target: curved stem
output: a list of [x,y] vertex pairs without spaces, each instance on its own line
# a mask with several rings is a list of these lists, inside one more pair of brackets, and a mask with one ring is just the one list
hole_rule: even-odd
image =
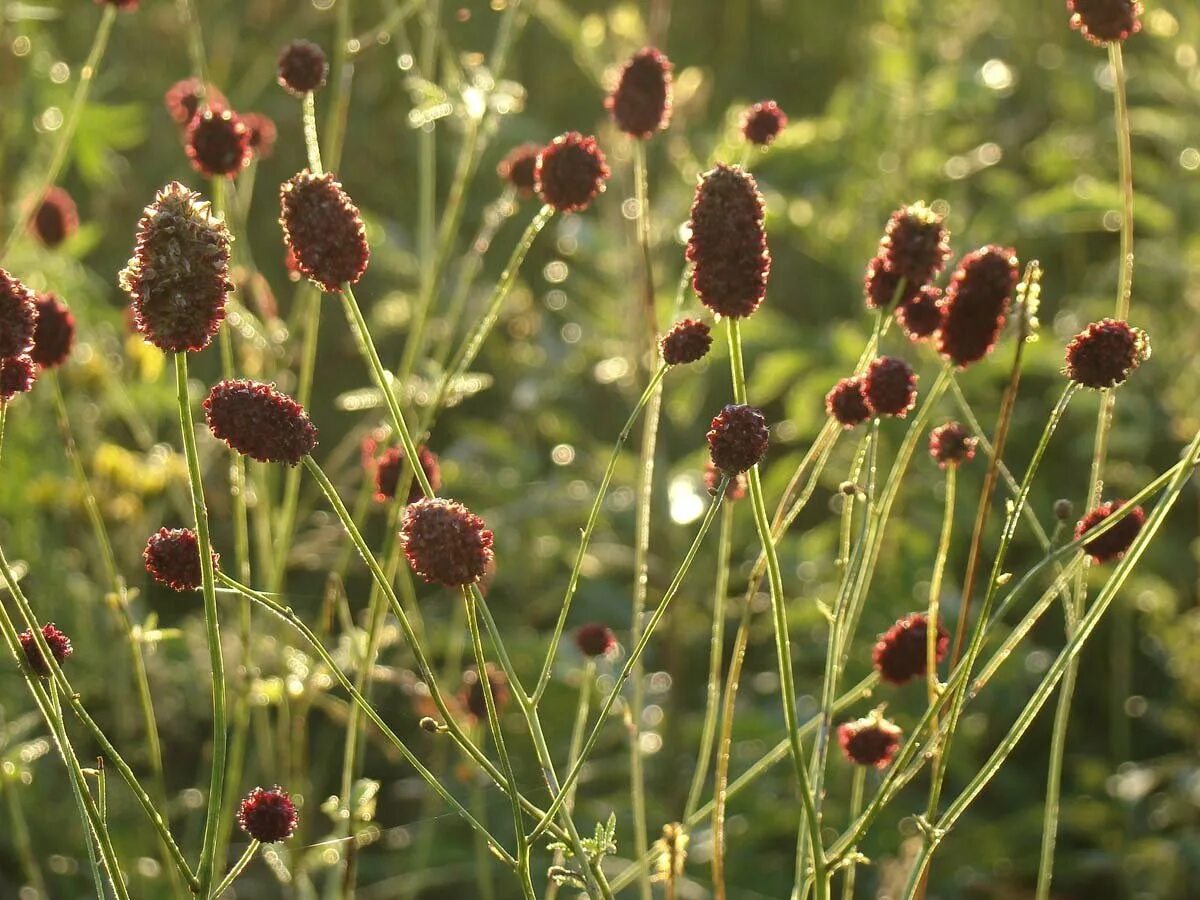
[[[595,688],[596,676],[596,660],[588,657],[580,684],[575,717],[569,747],[567,764],[568,768],[572,767],[579,757],[589,716],[591,697]],[[570,813],[573,809],[577,784],[570,789],[563,807]],[[547,888],[546,900],[554,900],[559,891],[559,884],[552,879]],[[566,855],[560,850],[555,850],[553,866],[562,866]]]
[[249,864],[257,853],[261,845],[258,840],[252,840],[247,848],[222,881],[212,890],[211,897],[215,900],[220,899],[221,894],[231,886]]

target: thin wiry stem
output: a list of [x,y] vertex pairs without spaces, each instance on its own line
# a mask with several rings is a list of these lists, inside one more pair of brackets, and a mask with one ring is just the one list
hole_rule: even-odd
[[258,840],[251,840],[243,854],[229,871],[226,876],[212,891],[212,899],[220,898],[223,892],[231,886],[249,864],[257,853],[261,845]]
[[[588,657],[580,682],[576,711],[568,752],[567,767],[572,768],[579,758],[589,716],[592,693],[595,689],[596,675],[596,660]],[[554,900],[559,891],[559,883],[551,879],[546,892],[546,900]],[[575,794],[577,789],[577,784],[570,789],[563,808],[569,812],[573,811]],[[560,850],[555,850],[553,866],[561,866],[566,855]]]

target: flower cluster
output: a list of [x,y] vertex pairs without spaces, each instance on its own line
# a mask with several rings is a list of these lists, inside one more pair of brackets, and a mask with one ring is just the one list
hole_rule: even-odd
[[900,744],[902,732],[898,726],[883,717],[876,711],[865,717],[840,724],[837,731],[838,743],[847,761],[859,765],[883,769],[890,764]]
[[[924,677],[927,672],[927,649],[928,617],[923,613],[912,613],[899,620],[879,638],[873,649],[873,663],[883,680],[896,685],[901,685],[917,677]],[[939,621],[937,626],[936,661],[940,663],[947,651],[949,644],[949,636]]]
[[[1140,532],[1145,522],[1145,511],[1139,506],[1134,508],[1106,532],[1091,539],[1083,544],[1084,551],[1090,554],[1097,564],[1119,560],[1129,548]],[[1074,536],[1077,541],[1102,523],[1125,505],[1124,500],[1115,500],[1102,503],[1087,513],[1077,525]]]
[[616,86],[604,103],[620,130],[636,138],[645,139],[668,126],[671,114],[672,96],[672,65],[667,57],[654,47],[647,47],[633,55],[623,68]]
[[305,169],[284,183],[280,190],[281,213],[280,222],[284,232],[285,243],[301,273],[324,290],[331,293],[340,291],[342,284],[356,284],[367,268],[370,254],[364,225],[358,209],[331,173],[316,175]]
[[[194,530],[186,528],[170,529],[163,527],[148,539],[143,555],[146,570],[156,582],[177,592],[191,591],[200,587],[202,583],[199,540]],[[214,550],[211,554],[214,570],[219,562],[219,556]]]
[[1072,339],[1066,350],[1064,372],[1073,381],[1085,387],[1096,389],[1110,388],[1122,384],[1132,372],[1151,355],[1150,341],[1145,332],[1122,321],[1107,318],[1090,325]]
[[1071,13],[1070,26],[1079,31],[1090,42],[1098,46],[1124,41],[1141,30],[1140,16],[1143,10],[1141,0],[1067,0],[1067,9]]
[[250,134],[246,125],[234,111],[226,108],[215,109],[209,108],[201,111],[191,119],[187,129],[185,141],[186,153],[194,168],[205,177],[233,177],[249,164],[251,157]]
[[841,379],[827,394],[825,398],[826,413],[846,429],[850,429],[871,418],[871,409],[867,401],[864,390],[864,379],[861,375]]
[[713,419],[707,437],[712,464],[725,475],[734,476],[750,469],[765,456],[769,442],[769,432],[765,418],[759,409],[739,404],[729,404]]
[[577,132],[568,132],[556,138],[538,152],[534,174],[535,190],[544,202],[560,212],[582,211],[604,190],[610,171],[604,154],[593,136],[586,137]]
[[975,454],[977,439],[970,434],[965,427],[957,422],[950,421],[932,430],[929,439],[929,453],[942,469],[962,464],[971,460]]
[[[399,490],[399,480],[404,469],[406,458],[402,447],[390,447],[384,451],[375,463],[375,499],[382,503],[394,498],[401,494]],[[417,449],[419,463],[432,489],[436,492],[442,487],[441,471],[438,457],[424,445],[420,445]],[[424,495],[420,484],[416,477],[412,474],[407,491],[403,492],[406,504],[414,503]]]
[[585,656],[593,658],[611,656],[617,649],[617,640],[612,630],[602,623],[588,623],[579,627],[576,631],[574,637],[576,645]]
[[707,324],[693,319],[683,319],[672,327],[661,340],[660,347],[663,360],[669,365],[677,365],[695,362],[707,355],[712,344],[711,330]]
[[1006,317],[1012,294],[1019,278],[1018,259],[1012,249],[989,245],[967,254],[959,263],[943,299],[943,319],[936,336],[938,352],[961,368],[982,359],[992,350]]
[[66,305],[54,294],[48,293],[36,297],[37,316],[32,347],[29,354],[33,361],[42,368],[53,368],[62,365],[68,358],[74,343],[76,327],[74,316]]
[[[17,635],[28,666],[31,671],[42,678],[51,677],[51,669],[38,644],[33,631],[28,629]],[[60,664],[72,655],[73,647],[69,637],[52,623],[48,623],[41,628],[42,634],[55,660]]]
[[279,84],[295,96],[301,97],[324,86],[328,73],[328,63],[323,50],[316,44],[303,40],[296,40],[287,45],[280,54],[277,65],[277,79]]
[[316,447],[318,432],[301,405],[271,385],[246,379],[222,380],[214,385],[204,403],[205,417],[212,434],[237,452],[262,462],[279,462],[295,466]]
[[77,231],[79,224],[78,212],[75,202],[68,192],[58,187],[51,187],[45,194],[37,208],[30,223],[30,228],[35,237],[46,247],[53,248],[58,246],[73,235]]
[[745,140],[752,144],[763,147],[770,145],[787,124],[787,116],[774,100],[767,100],[753,104],[744,111],[741,118],[740,129]]
[[[474,720],[486,721],[488,717],[487,698],[484,693],[484,680],[479,677],[478,669],[471,667],[464,674],[458,698],[460,703]],[[489,664],[486,667],[486,681],[493,704],[498,714],[508,705],[511,695],[506,675]]]
[[875,415],[904,417],[915,404],[917,377],[908,363],[897,357],[884,356],[876,359],[869,364],[863,377],[862,391],[866,404]]
[[267,789],[257,787],[241,801],[237,815],[238,824],[247,835],[262,843],[277,843],[285,840],[293,834],[298,824],[298,814],[288,792],[277,786]]
[[694,265],[692,285],[701,302],[716,314],[731,317],[744,317],[753,314],[764,299],[771,262],[764,225],[764,202],[753,176],[739,167],[720,164],[700,177],[691,211],[686,259]]
[[38,305],[34,294],[18,279],[0,267],[0,402],[6,402],[18,394],[29,391],[36,377],[36,367],[30,353],[34,347],[38,315]]
[[493,535],[481,518],[456,501],[439,498],[423,498],[405,507],[400,534],[401,545],[412,569],[428,583],[437,583],[450,587],[467,586],[479,582],[493,558]]

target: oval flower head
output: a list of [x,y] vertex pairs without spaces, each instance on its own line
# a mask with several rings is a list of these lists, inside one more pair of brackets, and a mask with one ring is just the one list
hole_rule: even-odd
[[1067,9],[1071,13],[1070,24],[1071,28],[1078,30],[1085,39],[1097,46],[1103,46],[1111,42],[1123,42],[1142,28],[1140,17],[1143,10],[1141,0],[1067,0]]
[[859,765],[883,769],[890,764],[901,742],[902,732],[900,728],[885,718],[877,711],[873,711],[869,716],[840,724],[837,733],[839,745],[847,761]]
[[257,787],[241,801],[237,815],[238,824],[246,834],[255,840],[266,844],[282,842],[293,834],[298,824],[298,814],[288,792],[277,786],[267,789]]
[[744,110],[741,117],[740,126],[742,135],[749,143],[762,147],[770,145],[787,124],[787,116],[774,100],[766,100],[753,104]]
[[725,475],[732,478],[752,468],[765,456],[769,442],[769,430],[764,416],[759,409],[747,405],[729,404],[713,419],[707,436],[712,464]]
[[493,558],[493,535],[481,518],[456,501],[439,498],[423,498],[405,507],[400,534],[401,545],[412,569],[428,583],[437,583],[450,587],[460,587],[475,584],[484,576]]
[[214,385],[203,405],[207,422],[213,435],[241,454],[262,462],[280,462],[295,466],[313,450],[317,443],[318,432],[301,405],[270,385],[246,379],[222,381]]
[[27,353],[33,347],[38,311],[34,293],[19,280],[0,267],[0,357],[7,358]]
[[545,204],[549,205],[559,212],[583,211],[604,190],[610,171],[604,154],[593,136],[586,137],[577,132],[569,132],[557,137],[539,152],[535,167],[535,189]]
[[[148,538],[143,554],[145,568],[155,581],[177,592],[191,591],[200,587],[202,583],[199,542],[196,532],[189,528],[170,529],[163,527]],[[214,550],[211,554],[211,563],[214,569],[219,565],[219,556]]]
[[56,247],[76,232],[79,225],[77,207],[69,193],[58,187],[50,187],[38,207],[30,223],[30,229],[43,245],[50,248]]
[[[19,642],[24,653],[29,669],[42,678],[49,678],[52,673],[51,668],[44,657],[32,631],[28,629],[18,635]],[[73,647],[69,637],[52,623],[48,623],[41,628],[42,634],[56,661],[61,665],[73,654]]]
[[767,245],[764,223],[764,202],[753,177],[739,167],[720,164],[700,177],[692,207],[686,257],[693,265],[692,286],[702,303],[716,314],[731,317],[745,317],[754,313],[765,297],[771,259]]
[[[873,649],[873,663],[883,680],[896,685],[900,685],[927,673],[927,640],[928,618],[925,613],[912,613],[899,620],[879,638]],[[949,635],[939,621],[937,625],[936,654],[935,658],[940,664],[949,647]]]
[[948,232],[944,225],[943,218],[921,201],[894,211],[885,227],[885,233],[880,243],[880,257],[886,269],[904,278],[908,286],[915,291],[929,282],[943,267],[951,252],[948,240]]
[[1073,338],[1066,350],[1064,374],[1081,386],[1099,390],[1119,386],[1143,362],[1150,358],[1151,350],[1149,339],[1145,332],[1123,321],[1106,318],[1089,326]]
[[42,368],[53,368],[62,365],[68,358],[74,343],[76,326],[74,317],[67,306],[56,295],[47,293],[36,297],[37,317],[33,345],[29,355]]
[[358,209],[331,173],[316,175],[305,169],[284,183],[280,189],[281,213],[280,223],[284,231],[285,243],[301,273],[326,292],[337,293],[345,282],[352,285],[358,282],[367,268],[370,254],[364,225]]
[[1019,275],[1017,256],[1012,249],[989,245],[967,254],[960,262],[942,299],[943,318],[936,336],[938,352],[962,369],[981,359],[991,352],[1002,328]]
[[668,58],[654,47],[647,47],[634,54],[622,69],[617,85],[604,103],[619,128],[635,138],[646,139],[669,125],[672,105],[672,65]]

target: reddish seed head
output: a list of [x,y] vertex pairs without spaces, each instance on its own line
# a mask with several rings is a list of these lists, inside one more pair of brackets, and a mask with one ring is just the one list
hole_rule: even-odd
[[585,137],[577,132],[569,132],[556,138],[538,153],[535,168],[535,188],[542,200],[560,212],[583,211],[604,188],[610,173],[604,154],[592,136]]
[[[405,455],[402,447],[393,447],[386,450],[378,460],[375,467],[376,501],[383,503],[397,496],[399,479],[404,468]],[[423,444],[417,448],[419,463],[435,493],[440,490],[442,484],[438,457]],[[406,494],[406,504],[414,503],[424,495],[420,484],[413,474]]]
[[[1098,564],[1120,559],[1129,548],[1140,532],[1145,522],[1145,512],[1140,506],[1135,508],[1105,533],[1094,538],[1083,545],[1083,549],[1092,556],[1093,560]],[[1124,500],[1115,500],[1103,503],[1088,512],[1077,525],[1075,532],[1076,541],[1125,505]]]
[[890,309],[895,305],[902,304],[916,295],[920,285],[914,285],[905,280],[903,290],[898,293],[901,285],[902,276],[898,271],[888,268],[885,257],[881,255],[875,257],[868,263],[864,279],[864,299],[868,309]]
[[301,405],[271,385],[246,379],[222,380],[214,385],[203,404],[206,420],[213,435],[238,452],[261,462],[279,462],[295,466],[316,447],[318,432]]
[[871,766],[882,770],[890,764],[901,742],[902,732],[898,726],[883,717],[876,711],[868,716],[841,724],[838,728],[838,742],[847,761],[858,765]]
[[[199,542],[196,534],[192,529],[184,528],[170,529],[162,527],[148,539],[143,555],[146,570],[156,582],[178,592],[191,591],[200,587],[202,583]],[[218,567],[219,555],[214,551],[211,555],[213,568]]]
[[1018,259],[1012,249],[989,245],[967,254],[960,262],[943,299],[944,318],[937,334],[937,351],[962,368],[981,359],[991,351],[1004,323],[1011,296],[1019,278]]
[[277,136],[277,129],[273,120],[267,116],[260,113],[245,113],[241,117],[248,134],[248,143],[251,151],[263,159],[268,158],[272,155]]
[[748,316],[755,312],[764,299],[771,260],[764,227],[764,202],[753,177],[739,167],[719,164],[700,178],[691,212],[686,258],[694,265],[692,285],[701,302],[716,314],[732,317]]
[[605,105],[619,129],[636,138],[649,138],[657,131],[666,128],[670,122],[672,98],[672,65],[668,58],[655,48],[647,47],[636,53],[623,67],[617,86],[606,99]]
[[423,498],[405,507],[400,534],[401,544],[412,569],[427,582],[456,587],[474,584],[485,574],[488,564],[493,558],[493,535],[482,519],[459,502],[439,498]]
[[[729,480],[725,492],[725,502],[735,502],[744,498],[747,490],[747,479],[745,473],[738,473]],[[715,496],[724,474],[710,460],[706,463],[704,475],[704,482],[706,489],[710,496]]]
[[1133,370],[1150,357],[1151,353],[1149,338],[1145,332],[1122,321],[1107,318],[1090,325],[1072,339],[1066,349],[1064,373],[1073,381],[1085,387],[1096,389],[1110,388],[1122,384]]
[[322,49],[314,43],[304,40],[296,40],[286,46],[278,59],[277,72],[278,83],[292,94],[299,97],[324,85],[328,74],[328,63]]
[[574,638],[577,646],[584,655],[592,658],[612,656],[617,647],[617,641],[613,632],[605,625],[601,623],[589,623],[581,626],[576,630]]
[[868,406],[875,415],[904,417],[916,402],[916,376],[908,363],[900,358],[886,356],[875,359],[866,370],[863,383],[863,395]]
[[[187,78],[173,84],[164,95],[164,104],[171,118],[179,125],[186,126],[195,116],[201,105],[199,86],[199,79]],[[204,105],[210,109],[219,110],[228,108],[228,101],[218,88],[210,84],[206,88],[204,95]]]
[[7,270],[0,268],[0,357],[16,356],[27,352],[32,346],[35,330],[37,311],[34,294],[21,281],[10,274]]
[[896,318],[911,341],[920,341],[934,334],[942,324],[943,312],[940,288],[933,285],[926,285],[915,295],[905,300],[895,311]]
[[743,112],[741,120],[741,131],[746,141],[759,146],[768,146],[787,125],[787,116],[774,100],[767,100],[753,104]]
[[[488,718],[487,703],[482,682],[479,676],[477,668],[471,667],[464,674],[459,693],[459,701],[474,719],[485,722]],[[502,713],[511,698],[507,677],[489,663],[486,668],[486,675],[492,699],[498,715]]]
[[700,321],[689,319],[684,319],[674,325],[661,340],[660,347],[663,360],[669,365],[677,365],[695,362],[707,355],[712,344],[711,332],[708,325]]
[[511,185],[522,198],[532,197],[535,193],[537,157],[543,147],[538,144],[530,142],[519,145],[511,150],[497,165],[497,174],[504,181]]
[[249,163],[251,154],[248,129],[237,114],[228,109],[214,110],[210,108],[200,112],[189,123],[186,138],[186,152],[194,168],[207,177],[234,176]]
[[846,429],[850,429],[871,418],[871,410],[867,403],[864,391],[864,380],[861,375],[841,379],[826,395],[825,406],[827,413]]
[[758,409],[745,405],[729,404],[711,421],[711,428],[707,435],[712,463],[726,475],[736,475],[750,469],[764,457],[769,443],[769,433],[765,417]]
[[28,354],[17,355],[0,359],[0,401],[7,402],[18,394],[25,393],[31,390],[37,375],[37,366]]
[[[898,621],[879,638],[873,649],[873,665],[884,680],[893,684],[900,685],[918,676],[924,677],[927,672],[927,616],[923,613],[912,613]],[[940,663],[945,656],[949,643],[949,635],[939,622],[937,628],[936,661]]]
[[1067,0],[1067,9],[1071,13],[1070,26],[1078,30],[1089,41],[1098,47],[1111,42],[1122,42],[1142,29],[1140,18],[1143,8],[1142,3],[1137,0]]
[[890,217],[880,244],[880,253],[886,268],[905,278],[911,287],[916,288],[925,285],[943,268],[950,253],[948,234],[941,217],[921,201],[895,211]]
[[224,318],[226,300],[233,286],[228,277],[230,238],[226,225],[212,214],[211,205],[176,181],[159,190],[153,203],[145,209],[138,226],[134,255],[120,275],[120,283],[132,300],[134,328],[164,352],[199,351],[207,347]]
[[63,364],[69,356],[74,342],[76,327],[74,317],[67,306],[54,294],[48,293],[36,297],[37,317],[32,348],[29,355],[41,368],[52,368]]
[[40,242],[48,248],[55,248],[76,232],[79,224],[77,208],[71,196],[62,188],[52,187],[45,194],[30,223],[30,229]]
[[298,824],[298,814],[289,794],[277,785],[269,789],[257,787],[241,801],[237,815],[238,824],[247,835],[262,843],[277,843],[285,840],[293,834]]
[[332,174],[315,175],[305,169],[284,183],[280,189],[281,219],[286,246],[293,253],[298,269],[310,280],[327,292],[338,292],[344,283],[356,284],[366,270],[370,254],[363,222],[357,208]]
[[[45,678],[51,676],[51,670],[38,644],[32,631],[28,629],[18,635],[29,669],[39,676]],[[70,639],[52,623],[48,623],[41,628],[42,634],[56,661],[61,664],[72,655],[73,649]]]
[[942,469],[970,461],[975,455],[977,439],[969,434],[965,427],[957,422],[950,421],[932,430],[929,439],[929,452]]

